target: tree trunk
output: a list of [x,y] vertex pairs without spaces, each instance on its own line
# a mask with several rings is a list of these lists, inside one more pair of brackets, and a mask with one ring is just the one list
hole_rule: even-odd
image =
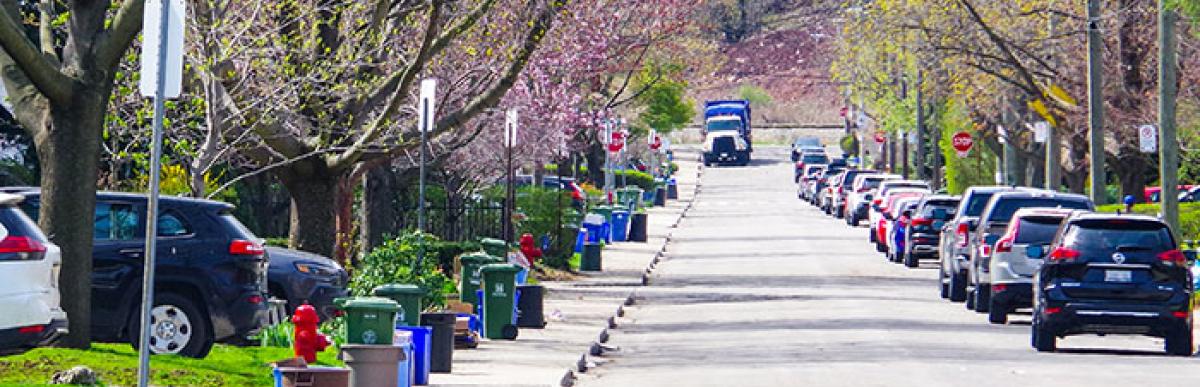
[[52,242],[62,247],[62,268],[59,279],[60,303],[68,315],[70,333],[59,345],[74,348],[89,348],[91,336],[91,291],[93,228],[92,216],[95,206],[101,125],[108,92],[106,87],[101,90],[79,91],[70,105],[49,108],[49,121],[35,138],[42,175],[42,193],[40,201],[39,225]]
[[352,266],[357,263],[354,250],[353,212],[356,183],[361,179],[361,174],[350,174],[338,180],[334,197],[335,213],[335,241],[333,258],[338,262]]
[[378,246],[382,245],[388,234],[394,235],[399,229],[398,213],[395,201],[398,190],[397,178],[395,173],[389,166],[382,166],[371,170],[367,172],[363,187],[361,231],[362,249],[364,253]]
[[323,163],[318,161],[315,162],[298,162],[289,167],[279,169],[276,173],[289,191],[291,198],[291,211],[289,237],[289,247],[331,257],[334,252],[336,231],[335,202],[338,192],[338,174],[330,173],[323,169],[319,172],[312,172],[317,169],[303,167]]
[[587,178],[595,186],[599,188],[604,186],[604,172],[605,150],[603,145],[597,141],[590,145],[585,155],[587,160]]

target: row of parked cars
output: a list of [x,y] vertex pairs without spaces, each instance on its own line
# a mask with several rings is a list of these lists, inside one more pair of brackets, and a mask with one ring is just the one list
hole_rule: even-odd
[[[304,302],[314,305],[325,319],[334,314],[332,299],[346,296],[347,273],[337,262],[323,256],[267,246],[234,216],[232,204],[208,200],[163,196],[160,201],[156,258],[155,300],[152,312],[151,352],[204,358],[215,342],[243,343],[266,323],[269,297],[286,301],[289,312]],[[40,204],[40,192],[35,188],[11,187],[0,190],[0,284],[0,351],[11,352],[51,343],[67,332],[67,316],[60,306],[58,277],[62,266],[61,251],[39,229],[36,223]],[[91,332],[93,340],[111,342],[124,341],[137,344],[143,271],[147,196],[140,194],[99,192],[95,206],[91,280]]]
[[853,168],[834,162],[822,165],[808,165],[798,178],[800,198],[854,227],[865,221],[870,243],[889,260],[915,269],[924,260],[938,262],[938,293],[942,298],[965,304],[966,308],[986,315],[991,323],[1004,325],[1017,309],[1032,309],[1031,345],[1038,351],[1055,351],[1058,338],[1084,334],[1136,334],[1163,338],[1168,354],[1186,356],[1193,354],[1193,323],[1194,261],[1181,252],[1179,242],[1163,220],[1143,215],[1094,212],[1094,205],[1086,196],[1022,187],[996,186],[971,187],[960,195],[935,194],[925,181],[906,180],[897,175]]

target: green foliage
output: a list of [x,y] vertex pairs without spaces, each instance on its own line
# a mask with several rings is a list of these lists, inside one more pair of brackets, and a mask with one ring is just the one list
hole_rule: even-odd
[[649,85],[645,92],[638,97],[638,101],[645,109],[638,116],[640,131],[646,132],[647,127],[664,134],[681,128],[693,120],[696,104],[687,96],[688,83],[683,78],[683,66],[677,64],[658,65],[648,62],[634,79],[639,88]]
[[266,245],[271,246],[287,248],[289,246],[289,242],[287,237],[276,237],[272,238],[265,238]]
[[478,251],[482,248],[477,241],[464,241],[458,242],[438,240],[436,241],[426,241],[426,255],[427,259],[436,259],[437,265],[444,272],[452,272],[455,260],[461,254]]
[[973,125],[961,104],[956,102],[947,102],[938,107],[936,127],[942,128],[939,145],[945,160],[945,177],[947,190],[952,194],[959,194],[969,187],[975,185],[993,185],[997,158],[993,153],[977,139],[975,145],[968,156],[960,159],[952,145],[952,138],[954,134],[960,131],[975,133]]
[[282,322],[278,324],[264,327],[256,336],[262,347],[271,347],[290,348],[293,343],[293,337],[294,325],[290,322]]
[[[192,175],[185,166],[177,164],[164,164],[160,172],[160,192],[167,195],[188,196],[192,195],[191,184]],[[136,185],[125,189],[136,192],[144,192],[149,185],[148,167],[145,171],[140,171],[132,183]],[[221,185],[220,176],[207,173],[203,177],[205,185],[204,189],[206,194],[216,191]],[[228,202],[237,202],[237,192],[231,187],[222,191],[212,199]]]
[[743,84],[738,89],[738,94],[740,98],[750,101],[752,106],[762,106],[771,104],[773,101],[773,97],[764,89],[758,86],[750,84]]
[[853,135],[847,135],[840,139],[839,142],[840,147],[844,153],[853,156],[857,156],[859,148],[857,138]]
[[[239,347],[216,343],[208,357],[200,360],[173,355],[156,355],[153,359],[152,385],[167,386],[258,386],[273,385],[270,362],[295,357],[291,348],[249,346]],[[0,369],[7,371],[0,373],[0,385],[42,385],[51,379],[53,374],[78,365],[85,365],[94,370],[105,385],[116,386],[131,386],[137,384],[138,353],[130,345],[123,343],[96,343],[88,350],[47,347],[39,348],[20,354],[0,358]],[[337,359],[337,351],[329,349],[318,353],[318,366],[343,366],[342,362]],[[11,370],[20,370],[20,372],[6,372]]]
[[[516,226],[518,234],[530,233],[539,244],[543,235],[550,235],[553,241],[552,247],[568,247],[568,242],[573,242],[575,236],[573,232],[567,232],[563,230],[578,225],[581,216],[572,206],[572,200],[569,193],[554,189],[548,189],[540,187],[522,187],[519,191],[517,197],[517,203],[520,219]],[[553,248],[545,253],[544,261],[547,265],[558,268],[564,268],[570,253],[570,249],[555,252]]]
[[653,191],[656,187],[656,183],[654,177],[647,173],[630,169],[623,170],[614,170],[614,178],[618,187],[631,186],[636,186],[648,191]]
[[[436,257],[427,256],[414,276],[413,269],[417,259],[418,247],[418,233],[408,232],[387,242],[367,253],[355,269],[349,285],[351,293],[355,296],[369,296],[374,288],[382,285],[397,283],[419,285],[428,291],[422,302],[429,307],[440,307],[445,305],[445,294],[455,292],[454,284],[438,265]],[[436,236],[425,234],[424,240],[431,243],[438,241]]]

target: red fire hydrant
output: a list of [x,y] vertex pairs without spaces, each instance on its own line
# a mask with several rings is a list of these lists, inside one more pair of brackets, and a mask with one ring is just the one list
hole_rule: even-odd
[[320,334],[317,330],[319,319],[314,307],[307,304],[298,307],[295,312],[292,319],[294,326],[294,338],[293,343],[295,355],[303,358],[307,363],[312,363],[316,362],[317,358],[316,354],[326,348],[331,344],[326,336]]
[[523,234],[519,240],[520,250],[526,259],[527,266],[532,267],[535,262],[543,256],[543,251],[536,246],[535,245],[534,237],[528,233]]

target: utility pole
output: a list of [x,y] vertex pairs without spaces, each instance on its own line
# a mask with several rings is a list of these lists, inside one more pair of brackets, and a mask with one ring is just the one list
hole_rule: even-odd
[[922,70],[919,64],[916,76],[915,85],[916,125],[916,176],[918,180],[926,180],[925,170],[928,151],[927,153],[925,138],[924,110],[922,86]]
[[1105,204],[1106,198],[1105,161],[1103,121],[1102,68],[1102,45],[1100,33],[1100,0],[1088,0],[1087,7],[1088,24],[1087,39],[1088,50],[1089,130],[1090,176],[1091,199],[1097,205]]
[[1177,190],[1178,180],[1179,148],[1176,136],[1176,103],[1178,74],[1176,24],[1178,16],[1174,10],[1170,10],[1166,5],[1166,0],[1158,0],[1159,22],[1159,34],[1158,38],[1159,50],[1159,141],[1160,163],[1162,217],[1178,235],[1180,231],[1178,195]]

